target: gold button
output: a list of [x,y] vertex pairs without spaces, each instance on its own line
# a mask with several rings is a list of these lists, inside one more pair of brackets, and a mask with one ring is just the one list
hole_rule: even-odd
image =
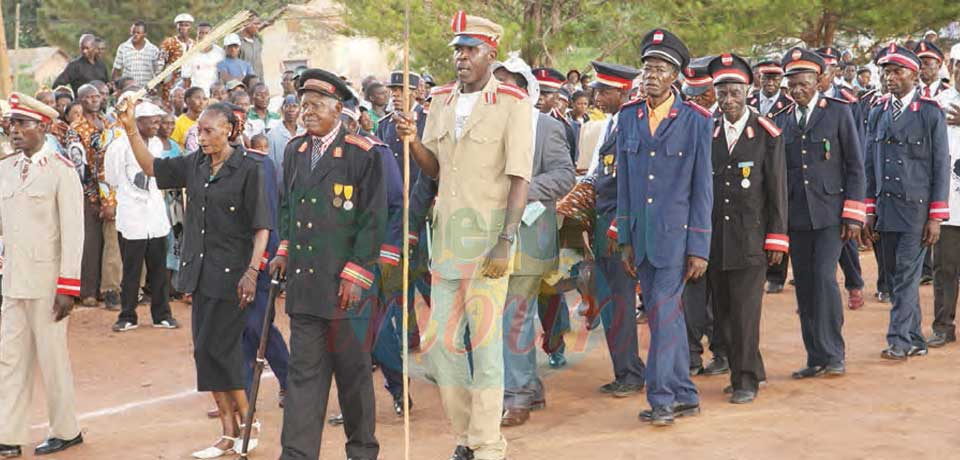
[[654,180],[655,176],[652,174],[651,173],[648,177],[649,180]]
[[234,206],[230,206],[229,208],[230,212],[234,212],[235,211],[235,207]]
[[312,273],[313,275],[314,271],[312,268],[308,270],[311,275]]
[[308,228],[312,228],[312,222],[308,222],[307,227]]
[[655,151],[651,151],[650,154],[651,157],[654,157],[655,155]]
[[230,273],[230,268],[226,268],[225,267],[224,272],[229,273]]
[[299,244],[297,244],[296,247],[297,250],[300,250],[301,249],[301,245]]
[[653,203],[654,201],[654,199],[652,198],[648,198],[647,201],[649,203]]
[[300,274],[301,272],[301,268],[300,270],[299,268],[295,270],[296,275],[297,274]]
[[730,217],[728,216],[724,216],[724,219],[728,221],[730,220]]
[[299,220],[296,224],[296,225],[298,228],[301,227],[301,223]]

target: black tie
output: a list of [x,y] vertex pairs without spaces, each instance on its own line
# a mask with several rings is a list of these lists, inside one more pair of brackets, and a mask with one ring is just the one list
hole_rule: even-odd
[[893,107],[892,118],[896,122],[902,113],[903,106],[902,102],[898,99],[894,99],[892,103]]
[[807,121],[807,112],[808,108],[806,106],[802,106],[798,109],[800,109],[801,116],[799,121],[798,124],[800,128],[800,129],[804,129]]

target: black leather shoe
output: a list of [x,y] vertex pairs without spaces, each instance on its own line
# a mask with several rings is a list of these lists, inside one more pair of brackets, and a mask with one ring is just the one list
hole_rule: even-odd
[[565,357],[563,352],[557,352],[549,354],[548,361],[549,367],[553,369],[559,369],[567,365],[567,361]]
[[[394,412],[398,417],[402,417],[404,414],[404,409],[402,395],[393,399],[393,404]],[[408,406],[412,411],[413,405],[413,401],[411,396],[408,401]]]
[[729,363],[727,358],[722,356],[718,357],[715,356],[711,361],[704,369],[703,374],[712,376],[713,375],[719,375],[724,374],[729,372]]
[[82,433],[69,440],[65,440],[58,438],[49,438],[35,448],[35,455],[46,455],[60,452],[75,445],[83,443]]
[[943,333],[935,332],[927,341],[928,347],[937,348],[945,346],[947,343],[951,343],[956,341],[955,335],[950,335]]
[[[700,408],[699,404],[674,404],[672,408],[672,413],[674,418],[694,416],[698,415],[700,412]],[[640,412],[638,416],[641,421],[648,422],[652,421],[653,417],[653,410],[645,410]]]
[[342,413],[331,416],[328,420],[328,424],[332,426],[341,426],[344,424],[344,420],[343,415]]
[[891,297],[892,296],[888,293],[884,292],[878,292],[874,295],[878,301],[882,303],[890,303]]
[[824,373],[826,377],[837,377],[845,375],[845,363],[838,363],[836,364],[830,364],[824,367]]
[[723,393],[728,395],[732,395],[734,392],[732,385],[728,385],[723,389]]
[[766,293],[774,294],[782,292],[784,288],[783,284],[772,282],[767,282],[766,287]]
[[0,444],[0,458],[13,458],[20,457],[22,454],[21,448],[20,446]]
[[465,446],[457,446],[455,450],[449,460],[474,460],[474,455],[473,451],[469,448]]
[[754,401],[756,397],[756,392],[748,390],[735,390],[729,401],[729,402],[733,404],[745,404],[750,403]]
[[881,351],[881,357],[884,359],[898,361],[905,361],[907,358],[907,353],[904,351],[892,346],[891,346]]
[[618,381],[612,381],[612,382],[602,385],[599,389],[600,392],[606,394],[610,394],[614,393],[620,384]]
[[642,392],[644,388],[644,384],[634,384],[618,383],[618,387],[610,394],[616,398],[623,398],[631,396]]
[[803,379],[817,377],[821,375],[825,372],[825,366],[808,366],[792,373],[792,378],[797,379]]
[[705,369],[704,368],[701,364],[692,364],[689,368],[689,374],[691,377],[696,376],[703,374]]
[[650,423],[654,426],[669,426],[674,424],[674,415],[673,410],[669,407],[659,407],[652,410]]

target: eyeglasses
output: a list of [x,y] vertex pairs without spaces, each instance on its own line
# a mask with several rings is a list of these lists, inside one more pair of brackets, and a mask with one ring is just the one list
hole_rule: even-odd
[[29,129],[36,128],[39,124],[39,122],[35,120],[15,119],[11,119],[10,122],[11,127],[15,127]]

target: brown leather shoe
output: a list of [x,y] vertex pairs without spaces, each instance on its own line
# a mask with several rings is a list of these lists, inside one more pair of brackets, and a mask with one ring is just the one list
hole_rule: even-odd
[[530,411],[527,409],[507,409],[502,417],[501,426],[504,427],[513,427],[522,425],[528,421],[530,417]]

